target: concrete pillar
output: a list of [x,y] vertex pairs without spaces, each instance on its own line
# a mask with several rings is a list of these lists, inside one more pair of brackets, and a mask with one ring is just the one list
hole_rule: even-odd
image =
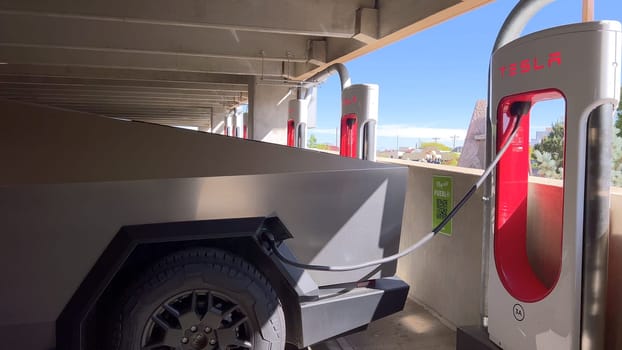
[[286,86],[272,85],[262,84],[260,78],[254,77],[249,85],[249,103],[248,107],[249,131],[249,138],[260,141],[282,144],[286,144],[287,131],[288,101],[296,97],[294,92],[287,96],[290,88]]
[[219,113],[214,115],[212,120],[214,125],[211,128],[211,132],[216,134],[220,134],[220,135],[224,134],[225,120],[225,114]]

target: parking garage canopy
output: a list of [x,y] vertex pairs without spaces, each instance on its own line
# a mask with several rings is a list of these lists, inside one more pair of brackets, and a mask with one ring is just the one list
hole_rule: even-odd
[[249,82],[258,80],[267,84],[291,84],[309,77],[333,63],[343,63],[487,3],[492,0],[238,0],[232,1],[198,0],[104,0],[79,1],[0,0],[0,98],[31,102],[120,118],[209,129],[214,116],[221,117],[230,109],[247,102]]

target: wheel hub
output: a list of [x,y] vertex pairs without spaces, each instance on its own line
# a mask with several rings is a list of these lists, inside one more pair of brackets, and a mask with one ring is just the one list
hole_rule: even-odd
[[206,290],[192,290],[177,295],[167,300],[154,311],[145,326],[141,343],[143,348],[162,350],[177,349],[192,350],[202,350],[223,348],[232,349],[252,349],[253,345],[251,341],[253,330],[248,318],[242,308],[234,301],[224,295]]
[[208,344],[208,338],[205,334],[199,333],[194,335],[190,338],[189,344],[193,350],[201,350],[205,348]]

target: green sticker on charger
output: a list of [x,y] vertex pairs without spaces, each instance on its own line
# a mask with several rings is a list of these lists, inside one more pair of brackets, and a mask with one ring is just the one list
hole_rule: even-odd
[[[447,176],[433,176],[433,226],[435,227],[441,223],[446,218],[453,207],[453,181],[451,177]],[[441,229],[440,233],[450,236],[452,235],[452,219]]]

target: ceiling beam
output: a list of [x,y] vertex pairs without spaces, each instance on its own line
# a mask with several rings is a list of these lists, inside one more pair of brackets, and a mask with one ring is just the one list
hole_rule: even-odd
[[307,61],[308,37],[295,35],[240,31],[208,28],[167,26],[144,23],[97,21],[86,19],[72,18],[45,17],[29,15],[13,15],[0,12],[0,44],[32,47],[86,49],[101,52],[169,54],[184,56],[263,60],[268,61],[281,61],[302,62]]
[[39,47],[19,45],[8,45],[0,43],[0,61],[8,63],[73,66],[111,68],[128,68],[140,70],[161,70],[206,73],[216,73],[283,77],[287,72],[287,68],[282,62],[249,60],[240,60],[191,56],[181,56],[174,54],[161,54],[131,52],[102,52],[95,50],[68,48],[61,48]]
[[[378,34],[381,38],[396,32],[436,14],[441,13],[461,4],[462,0],[446,0],[424,1],[400,0],[379,0],[379,19]],[[446,19],[450,19],[456,16],[456,13],[450,13]],[[475,2],[471,0],[466,2]]]
[[[379,20],[379,37],[376,41],[349,52],[340,52],[339,48],[331,50],[329,45],[329,62],[322,66],[309,70],[302,69],[302,64],[297,64],[296,72],[300,74],[294,78],[298,80],[304,80],[323,70],[326,66],[336,63],[344,63],[403,39],[416,33],[439,24],[460,15],[492,2],[494,0],[439,0],[437,4],[433,1],[387,0],[378,0]],[[386,16],[388,12],[398,13],[397,17],[392,19]],[[423,12],[417,13],[413,8],[420,8]],[[440,5],[441,10],[435,11]],[[424,3],[428,5],[418,5]],[[402,27],[398,27],[400,22]]]
[[213,91],[209,93],[197,94],[187,94],[183,93],[179,94],[165,93],[123,91],[109,90],[90,90],[50,89],[28,88],[29,89],[17,88],[4,88],[0,90],[0,95],[5,96],[18,96],[29,95],[43,97],[89,98],[114,99],[170,100],[183,101],[211,100],[236,99],[247,98],[248,94],[225,91],[221,92],[217,91]]
[[193,92],[200,93],[204,91],[221,91],[244,92],[248,91],[247,85],[231,84],[231,85],[207,83],[187,82],[149,81],[126,80],[79,78],[51,77],[53,78],[33,76],[14,76],[10,75],[6,76],[0,75],[0,86],[13,87],[25,87],[34,86],[57,89],[61,88],[74,89],[111,90],[111,89],[152,92]]
[[48,1],[26,0],[0,0],[0,9],[7,14],[28,14],[49,17],[80,18],[92,20],[155,24],[173,26],[180,26],[290,34],[313,36],[338,37],[350,37],[354,34],[356,10],[361,7],[373,7],[374,0],[321,0],[307,1],[273,0],[200,1],[192,0],[97,0],[85,1],[63,0]]
[[228,105],[241,102],[237,100],[209,100],[189,101],[167,100],[110,100],[91,98],[76,98],[54,97],[30,96],[11,96],[0,94],[0,98],[15,100],[28,101],[35,102],[41,104],[48,104],[61,103],[70,105],[91,106],[101,105],[102,106],[138,106],[161,107],[175,107],[202,108],[223,105]]
[[[137,110],[145,111],[158,110],[163,110],[170,111],[174,113],[180,112],[203,113],[204,110],[213,107],[211,106],[176,106],[140,104],[119,105],[111,104],[104,104],[100,105],[94,104],[94,106],[103,108],[108,109],[120,110],[124,111]],[[71,102],[59,102],[56,104],[71,104]]]
[[57,65],[53,66],[20,64],[12,64],[10,65],[0,65],[0,75],[23,75],[43,77],[65,77],[122,80],[148,81],[197,83],[225,84],[229,85],[233,84],[246,86],[248,84],[250,77],[242,75],[219,74],[171,71],[145,70],[140,70],[117,68],[107,68],[77,67]]
[[149,109],[140,108],[128,109],[122,109],[106,107],[100,107],[96,106],[92,107],[85,106],[81,108],[77,108],[71,105],[55,104],[53,106],[70,109],[81,110],[85,110],[94,113],[107,115],[112,114],[130,116],[143,116],[147,117],[156,115],[165,116],[189,116],[200,117],[209,116],[210,110],[202,111],[194,111],[192,110],[155,108]]
[[[147,117],[141,116],[133,116],[129,118],[126,116],[110,114],[108,115],[103,115],[99,114],[97,115],[118,119],[122,119],[139,122],[146,122],[155,124],[159,124],[169,126],[191,126],[203,128],[207,128],[211,127],[211,121],[212,117],[208,116],[202,117],[186,117],[154,116]],[[86,111],[80,111],[82,112],[93,113]]]
[[129,119],[133,121],[141,122],[145,122],[170,126],[187,126],[206,127],[210,127],[210,117],[199,118],[187,117],[177,117],[173,118],[165,116],[156,116],[148,117],[134,116],[130,118],[127,118],[123,116],[109,115],[105,116],[114,118],[123,119]]
[[[132,118],[131,121],[138,122],[144,122],[153,124],[157,124],[172,127],[178,127],[182,126],[191,127],[196,127],[200,129],[207,129],[211,128],[211,121],[209,117],[204,120],[189,118],[177,118],[173,119],[169,118],[146,118],[148,119],[140,118]],[[129,119],[127,118],[113,116],[105,116],[118,119]],[[196,131],[200,131],[205,132],[201,130]]]

